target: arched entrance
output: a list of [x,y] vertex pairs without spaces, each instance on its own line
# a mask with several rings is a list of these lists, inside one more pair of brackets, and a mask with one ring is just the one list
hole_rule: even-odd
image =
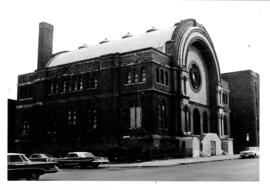
[[223,127],[224,125],[224,135],[228,135],[227,124],[227,117],[225,115],[223,121],[224,122]]
[[[218,105],[217,98],[217,90],[220,85],[221,81],[220,70],[218,61],[214,47],[211,39],[207,32],[204,28],[199,25],[197,25],[195,20],[187,20],[182,22],[188,23],[186,29],[183,33],[175,34],[174,39],[176,44],[178,48],[178,53],[175,61],[176,61],[179,66],[186,68],[188,74],[187,87],[183,86],[185,88],[183,91],[187,90],[186,94],[189,98],[189,100],[192,104],[194,102],[207,107],[208,111],[207,110],[208,117],[211,116],[211,120],[208,120],[208,131],[217,132],[217,124],[218,122],[216,106]],[[187,74],[184,72],[180,73],[184,76]],[[196,73],[200,73],[200,75],[196,75]],[[195,72],[197,70],[200,72]],[[195,127],[194,130],[195,133]]]
[[195,135],[199,135],[201,134],[200,125],[200,114],[198,109],[194,109],[193,114],[193,132]]
[[206,111],[204,111],[203,116],[203,133],[208,133],[209,132],[208,129],[208,116]]

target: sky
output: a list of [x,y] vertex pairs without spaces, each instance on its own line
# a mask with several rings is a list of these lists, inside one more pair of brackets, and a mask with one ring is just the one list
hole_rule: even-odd
[[[269,24],[270,12],[270,2],[264,1],[259,2],[247,1],[206,1],[152,0],[115,0],[111,1],[107,0],[72,0],[26,0],[22,1],[16,0],[0,0],[0,28],[1,76],[1,95],[5,98],[1,100],[1,128],[4,134],[6,134],[6,109],[7,99],[16,99],[17,93],[17,78],[19,74],[33,72],[37,67],[38,28],[38,24],[43,21],[54,25],[54,30],[53,53],[65,50],[72,50],[76,49],[83,44],[94,45],[107,38],[111,41],[119,39],[128,32],[134,35],[143,33],[148,29],[154,27],[158,29],[166,28],[172,26],[181,19],[194,18],[206,28],[214,44],[222,73],[250,69],[260,74],[261,90],[261,127],[264,123],[264,116],[267,104],[263,104],[262,101],[267,102],[267,94],[266,89],[268,76],[267,69],[269,60],[270,28]],[[1,150],[6,150],[6,135],[1,136],[3,140],[1,144]],[[262,137],[261,145],[264,142]]]
[[267,54],[266,49],[262,49],[265,45],[266,37],[270,29],[266,27],[269,21],[269,2],[221,2],[217,1],[203,2],[168,0],[170,1],[125,1],[121,0],[109,1],[102,0],[96,1],[85,1],[81,0],[73,1],[55,1],[50,0],[44,1],[19,1],[9,0],[1,8],[4,12],[1,11],[1,25],[4,26],[1,32],[5,33],[0,38],[3,46],[4,58],[6,67],[5,71],[8,75],[8,83],[7,96],[12,99],[16,99],[17,93],[17,75],[32,72],[37,68],[38,23],[44,21],[54,25],[54,30],[53,53],[65,50],[72,50],[77,49],[80,45],[87,44],[88,46],[97,44],[106,38],[112,41],[120,38],[128,32],[134,35],[142,33],[153,26],[158,29],[170,27],[182,19],[191,18],[195,19],[204,26],[210,35],[214,44],[220,64],[221,72],[228,72],[240,70],[251,69],[259,73],[265,70],[260,66],[266,61],[264,59]]

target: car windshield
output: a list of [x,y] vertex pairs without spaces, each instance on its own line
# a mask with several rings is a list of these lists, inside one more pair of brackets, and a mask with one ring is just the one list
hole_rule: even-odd
[[9,155],[8,157],[8,161],[11,162],[23,162],[22,158],[18,155]]
[[84,157],[95,157],[92,153],[88,152],[84,152],[86,153],[83,153]]
[[65,156],[67,157],[78,157],[77,154],[71,153],[70,153]]
[[29,162],[29,161],[25,156],[25,155],[20,154],[22,155],[19,154],[17,155],[8,155],[8,162]]
[[47,158],[49,156],[46,154],[40,154],[40,157],[43,158]]

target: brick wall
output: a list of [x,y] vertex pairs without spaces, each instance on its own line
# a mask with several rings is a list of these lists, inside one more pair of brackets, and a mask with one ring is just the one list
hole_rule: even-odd
[[[222,74],[222,78],[223,78],[229,83],[230,93],[230,99],[231,121],[231,132],[234,139],[234,143],[235,151],[238,151],[244,147],[249,146],[259,146],[259,123],[256,123],[256,115],[259,121],[259,108],[260,107],[256,108],[255,97],[259,97],[259,77],[256,73],[255,77],[252,73],[255,72],[248,70],[242,71]],[[255,81],[257,84],[257,93],[255,93],[254,85]],[[249,136],[249,141],[247,141],[247,133]],[[259,105],[259,98],[258,103]]]

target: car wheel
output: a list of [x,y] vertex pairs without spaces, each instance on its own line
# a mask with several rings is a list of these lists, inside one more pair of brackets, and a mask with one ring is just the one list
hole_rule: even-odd
[[36,173],[32,173],[25,179],[30,180],[39,180],[40,175]]

